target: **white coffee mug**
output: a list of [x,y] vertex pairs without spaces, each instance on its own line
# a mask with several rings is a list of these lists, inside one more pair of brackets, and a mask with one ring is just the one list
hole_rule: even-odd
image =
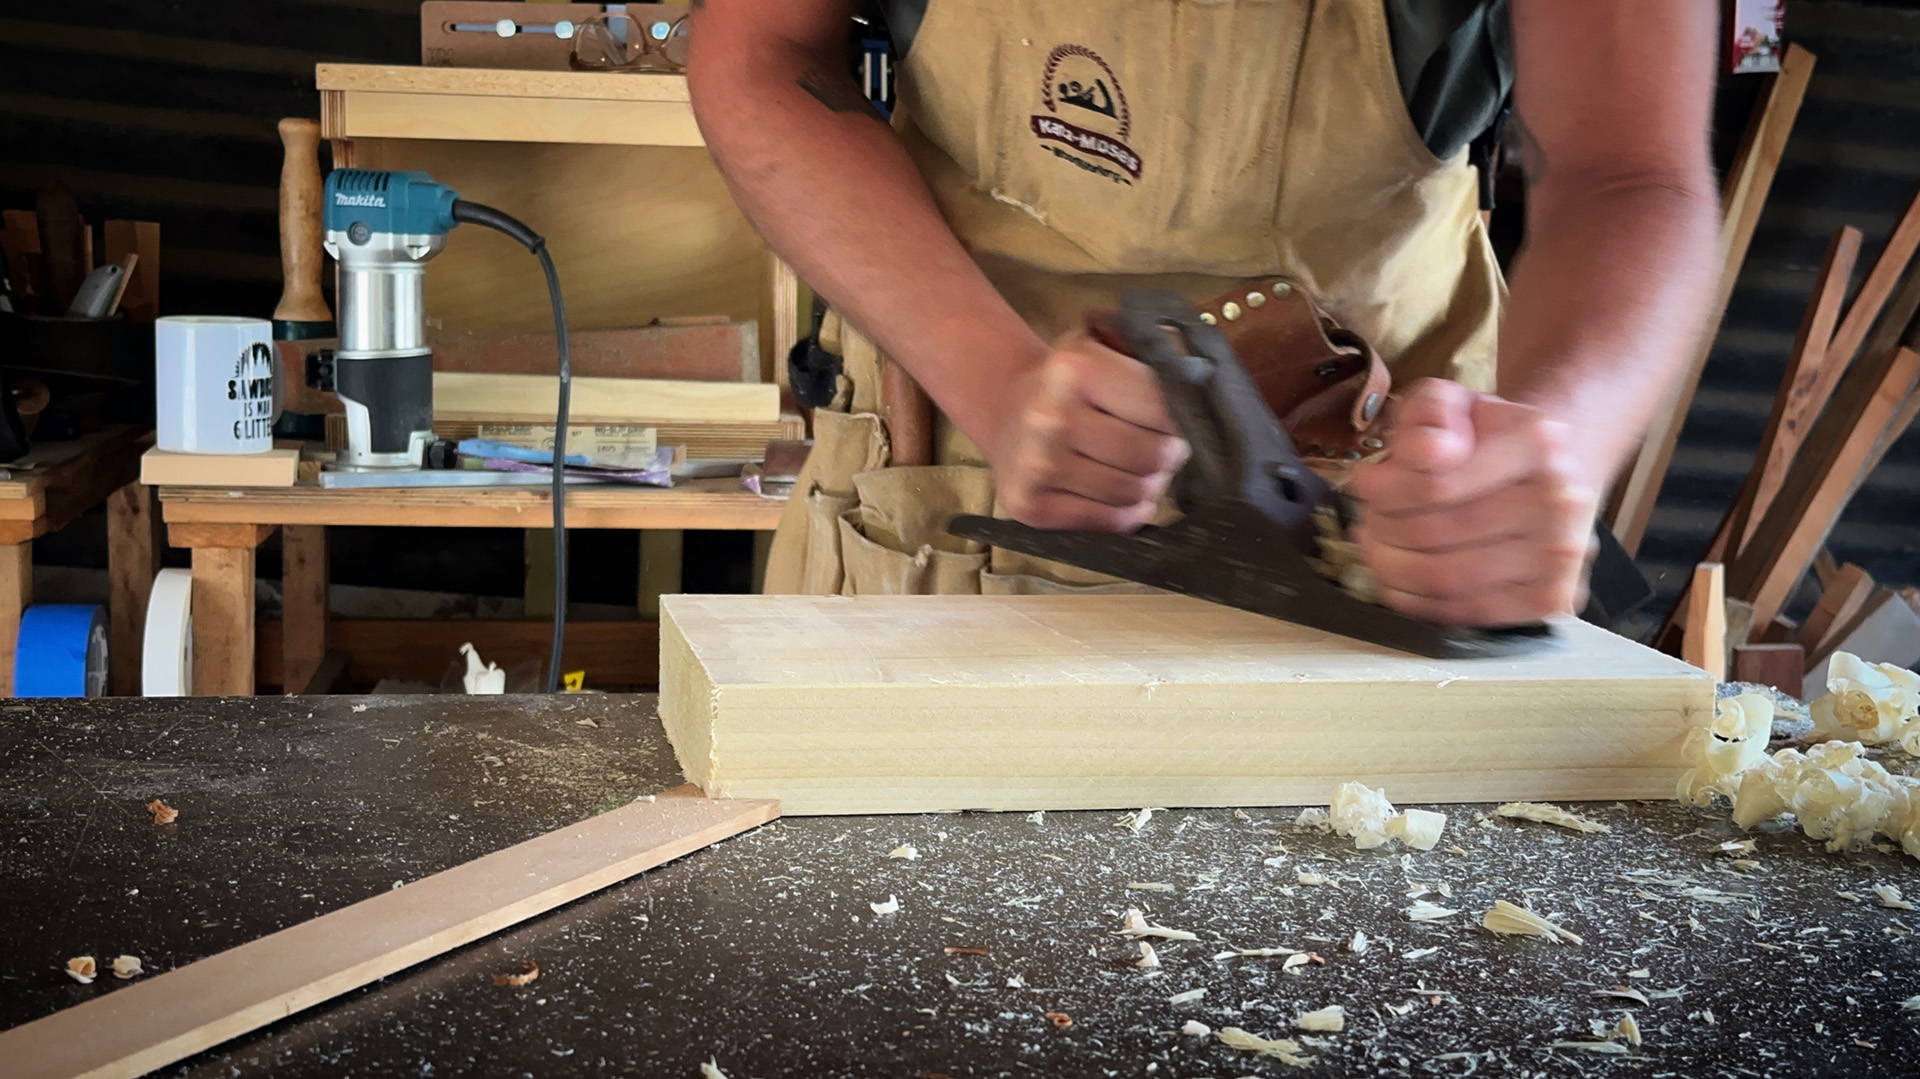
[[156,445],[161,450],[185,453],[224,454],[260,453],[272,449],[272,427],[277,416],[275,386],[275,359],[269,322],[260,319],[218,316],[169,316],[155,322],[156,402]]

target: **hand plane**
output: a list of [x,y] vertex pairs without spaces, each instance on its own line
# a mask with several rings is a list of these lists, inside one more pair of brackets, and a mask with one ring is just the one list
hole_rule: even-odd
[[947,528],[955,535],[1432,658],[1481,658],[1530,652],[1552,643],[1552,631],[1543,623],[1481,630],[1431,624],[1355,597],[1314,567],[1321,550],[1316,515],[1343,514],[1340,496],[1300,459],[1290,438],[1218,328],[1202,321],[1193,306],[1170,292],[1139,290],[1126,293],[1118,316],[1095,329],[1110,343],[1147,364],[1156,373],[1172,417],[1193,452],[1172,487],[1182,517],[1171,525],[1148,525],[1131,534],[1035,529],[1015,522],[976,515],[956,516]]

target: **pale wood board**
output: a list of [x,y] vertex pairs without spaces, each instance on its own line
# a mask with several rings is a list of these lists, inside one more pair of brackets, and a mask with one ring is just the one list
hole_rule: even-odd
[[772,801],[711,801],[681,787],[651,802],[636,802],[442,872],[27,1024],[0,1034],[0,1055],[14,1079],[134,1076],[156,1069],[774,819],[780,810]]
[[[571,380],[570,422],[643,424],[663,422],[768,423],[780,421],[779,388],[771,383],[753,383],[617,378],[575,378]],[[549,375],[485,374],[441,371],[433,374],[433,405],[436,419],[488,422],[552,422],[557,404],[557,380]]]
[[[175,546],[184,545],[181,529],[197,526],[292,525],[309,524],[342,525],[530,528],[551,527],[552,501],[545,489],[507,488],[382,489],[375,492],[308,487],[235,489],[164,487],[159,492]],[[610,485],[570,488],[566,496],[569,528],[668,529],[774,529],[788,500],[758,496],[741,488],[737,478],[682,481],[670,489],[640,488]]]
[[1682,642],[1682,658],[1687,662],[1706,671],[1716,682],[1725,680],[1729,659],[1729,641],[1724,588],[1724,565],[1716,562],[1705,562],[1695,568],[1688,594],[1688,610]]
[[1557,650],[1515,659],[1437,662],[1181,596],[663,596],[660,713],[687,777],[717,796],[779,796],[786,814],[1324,804],[1337,782],[1358,779],[1408,802],[1672,797],[1685,733],[1710,717],[1714,684],[1703,671],[1583,623],[1563,621]]
[[260,487],[292,487],[296,481],[300,454],[299,449],[277,448],[259,454],[199,454],[170,452],[154,448],[146,451],[141,460],[140,482],[153,486]]

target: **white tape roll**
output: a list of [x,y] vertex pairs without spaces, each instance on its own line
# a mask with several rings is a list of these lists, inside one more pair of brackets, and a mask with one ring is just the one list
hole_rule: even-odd
[[192,579],[189,569],[169,568],[160,571],[155,578],[147,608],[143,637],[142,664],[142,695],[147,697],[184,696],[191,694],[192,650],[191,595]]

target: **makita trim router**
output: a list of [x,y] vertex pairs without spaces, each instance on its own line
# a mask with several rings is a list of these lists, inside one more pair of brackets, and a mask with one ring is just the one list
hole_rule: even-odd
[[[489,207],[460,199],[456,191],[422,173],[344,168],[329,173],[324,189],[324,247],[336,261],[339,344],[319,380],[342,400],[347,424],[347,443],[333,467],[356,471],[418,469],[433,438],[432,359],[426,336],[425,264],[444,248],[447,234],[460,222],[478,224],[505,233],[526,246],[541,262],[553,308],[559,382],[553,460],[563,460],[570,401],[569,340],[558,276],[544,239],[516,219]],[[567,588],[563,469],[555,467],[552,488],[556,594],[565,597]],[[565,602],[555,604],[555,626],[547,679],[549,692],[556,689],[562,660]]]

